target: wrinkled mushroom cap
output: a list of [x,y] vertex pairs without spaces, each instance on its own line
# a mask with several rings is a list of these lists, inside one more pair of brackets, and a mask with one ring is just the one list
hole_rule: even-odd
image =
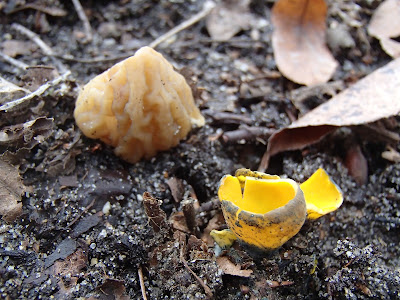
[[143,158],[151,158],[159,151],[166,150],[177,145],[181,139],[185,138],[193,126],[204,126],[204,118],[195,104],[191,90],[183,76],[176,72],[168,61],[159,53],[148,47],[143,47],[137,51],[135,55],[115,65],[103,73],[94,78],[84,86],[77,99],[74,114],[76,123],[85,135],[94,139],[99,139],[115,148],[115,153],[127,161],[133,163]]

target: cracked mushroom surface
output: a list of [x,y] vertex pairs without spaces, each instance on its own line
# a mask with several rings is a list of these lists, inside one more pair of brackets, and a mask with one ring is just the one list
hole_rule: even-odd
[[132,164],[143,158],[147,159],[155,156],[157,152],[167,150],[175,146],[187,136],[193,126],[199,127],[204,125],[204,118],[195,104],[191,90],[183,76],[174,70],[172,65],[158,52],[149,47],[143,47],[132,56],[118,63],[93,79],[83,87],[77,99],[74,114],[77,125],[87,137],[100,140],[114,147],[115,154]]

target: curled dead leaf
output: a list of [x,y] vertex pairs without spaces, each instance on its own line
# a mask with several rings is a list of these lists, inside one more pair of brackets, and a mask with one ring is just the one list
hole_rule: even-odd
[[385,52],[389,55],[395,58],[400,56],[400,43],[394,39],[400,36],[400,1],[396,0],[387,0],[382,2],[379,6],[375,11],[368,27],[368,33],[379,40],[382,47]]
[[274,26],[274,31],[272,37],[272,42],[275,58],[278,68],[285,77],[297,83],[308,85],[312,85],[327,82],[331,77],[337,67],[337,63],[327,47],[325,43],[325,36],[326,26],[325,21],[327,10],[326,3],[322,0],[278,0],[273,7],[271,19]]
[[212,38],[217,41],[226,41],[230,39],[243,29],[247,29],[250,25],[252,18],[251,14],[248,7],[250,2],[249,0],[230,0],[226,1],[221,1],[212,11],[206,18],[206,26],[209,33]]
[[359,125],[371,123],[381,119],[390,117],[400,113],[400,58],[397,59],[380,68],[332,98],[327,102],[319,106],[291,124],[291,125],[275,132],[269,139],[267,150],[263,157],[259,167],[259,171],[265,171],[268,166],[270,157],[282,151],[301,149],[320,140],[326,135],[339,127],[346,126]]
[[12,222],[22,213],[22,209],[21,196],[27,189],[22,182],[19,175],[17,168],[2,160],[0,160],[0,214],[6,222]]
[[241,265],[237,265],[230,261],[228,257],[224,256],[219,256],[221,257],[217,257],[216,261],[218,265],[225,274],[243,277],[250,277],[250,276],[253,272],[252,270],[246,269],[241,269]]
[[53,124],[54,120],[51,118],[40,117],[40,118],[20,124],[4,127],[0,129],[0,149],[1,157],[5,160],[13,163],[18,161],[18,159],[26,154],[36,145],[41,143],[52,134]]

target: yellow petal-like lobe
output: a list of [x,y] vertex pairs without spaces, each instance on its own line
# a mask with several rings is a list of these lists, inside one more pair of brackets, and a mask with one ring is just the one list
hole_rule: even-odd
[[210,233],[211,236],[218,245],[222,248],[228,248],[232,246],[232,245],[236,240],[237,239],[235,234],[230,230],[228,229],[217,231],[219,230],[212,230]]
[[304,195],[307,206],[307,219],[316,219],[322,216],[335,210],[340,207],[343,201],[343,196],[341,191],[338,186],[334,183],[326,172],[320,167],[309,179],[300,185]]

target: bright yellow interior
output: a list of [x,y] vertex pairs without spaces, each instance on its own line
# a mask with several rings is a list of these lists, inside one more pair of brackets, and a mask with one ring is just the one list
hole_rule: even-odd
[[259,214],[264,214],[270,211],[283,206],[287,204],[290,200],[294,198],[296,193],[296,187],[289,180],[281,179],[261,179],[250,177],[245,177],[243,192],[238,178],[228,175],[222,179],[218,192],[219,200],[227,200],[232,202],[242,210]]
[[313,207],[313,209],[317,208],[320,213],[324,214],[332,211],[337,209],[342,203],[343,199],[342,193],[336,185],[330,178],[328,174],[321,168],[320,168],[306,181],[300,185],[300,187],[304,194],[305,200],[307,204],[307,208]]

